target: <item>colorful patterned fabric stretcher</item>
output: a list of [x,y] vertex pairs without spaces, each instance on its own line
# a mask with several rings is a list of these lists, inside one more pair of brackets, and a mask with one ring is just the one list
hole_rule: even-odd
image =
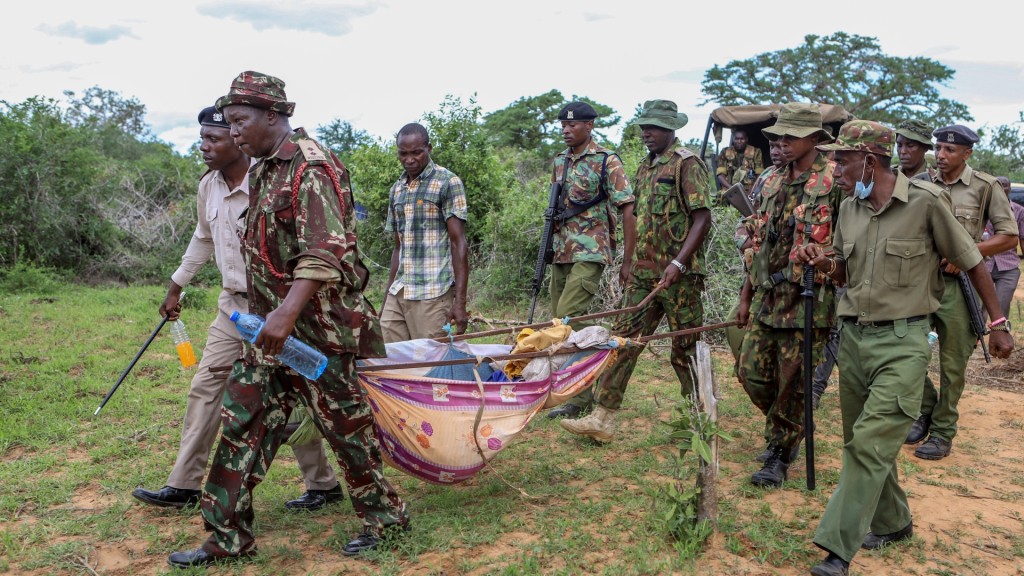
[[[550,377],[544,380],[511,382],[483,382],[484,376],[467,380],[432,377],[430,368],[359,372],[359,377],[375,415],[375,426],[385,460],[390,465],[427,482],[442,484],[458,483],[471,477],[515,438],[541,409],[559,405],[593,383],[601,372],[615,360],[616,352],[611,349],[594,348],[542,359],[552,363]],[[438,361],[454,355],[480,358],[480,368],[486,367],[486,358],[510,353],[512,346],[491,344],[441,343],[431,340],[411,340],[387,345],[387,358],[360,361],[361,366]]]

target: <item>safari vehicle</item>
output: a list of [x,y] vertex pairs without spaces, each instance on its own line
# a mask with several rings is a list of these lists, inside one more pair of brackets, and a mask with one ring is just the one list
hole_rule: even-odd
[[[708,120],[700,152],[700,156],[711,169],[713,173],[717,170],[717,160],[722,142],[724,129],[731,129],[744,128],[748,137],[748,144],[761,149],[766,166],[770,164],[769,147],[768,141],[761,130],[774,124],[781,108],[781,104],[767,104],[765,105],[752,105],[722,106],[712,111]],[[853,119],[853,115],[840,106],[820,104],[824,127],[834,135],[838,133],[839,127],[846,122]],[[714,139],[714,151],[708,151],[712,135]],[[725,146],[729,145],[727,140]]]

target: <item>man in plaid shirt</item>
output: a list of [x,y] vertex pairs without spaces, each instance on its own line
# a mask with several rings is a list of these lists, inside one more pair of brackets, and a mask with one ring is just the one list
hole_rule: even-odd
[[465,332],[467,324],[466,299],[469,266],[465,229],[467,210],[465,190],[461,179],[449,170],[433,163],[430,157],[432,149],[427,131],[421,124],[411,123],[400,129],[397,139],[398,158],[405,170],[390,190],[385,230],[393,233],[395,242],[391,260],[388,286],[381,316],[384,339],[388,343],[413,339],[445,336],[443,326],[450,322],[460,334]]

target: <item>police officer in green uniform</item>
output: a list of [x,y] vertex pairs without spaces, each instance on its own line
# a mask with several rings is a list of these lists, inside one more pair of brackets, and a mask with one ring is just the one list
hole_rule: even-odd
[[[930,378],[926,378],[921,417],[910,430],[905,442],[912,444],[929,437],[914,453],[917,458],[938,460],[950,455],[953,439],[957,433],[958,413],[957,406],[964,389],[967,363],[978,341],[971,327],[969,309],[957,278],[960,268],[946,262],[942,262],[945,284],[940,306],[933,316],[934,325],[939,337],[940,383],[938,391]],[[953,215],[973,239],[984,258],[1014,248],[1018,240],[1017,224],[1007,197],[994,176],[973,169],[967,162],[979,137],[975,132],[962,125],[953,125],[938,129],[932,134],[936,137],[935,151],[938,171],[930,180],[945,189],[951,198]],[[981,240],[986,221],[991,221],[994,233],[989,239]],[[989,316],[998,326],[1001,313]]]
[[[972,239],[949,211],[949,195],[939,187],[920,180],[911,180],[889,168],[895,137],[893,130],[875,122],[856,119],[843,125],[836,143],[818,149],[835,152],[835,180],[849,197],[843,201],[831,254],[823,246],[812,244],[799,248],[794,256],[798,261],[811,264],[848,289],[837,308],[841,322],[839,390],[844,439],[839,485],[830,499],[813,541],[829,555],[810,572],[818,576],[848,575],[849,563],[859,548],[874,549],[912,537],[913,527],[906,495],[899,486],[895,462],[906,433],[921,409],[921,382],[929,362],[929,314],[938,308],[943,278],[937,267],[940,255],[968,272],[990,314],[1000,314],[993,284]],[[998,357],[1007,357],[1014,346],[1007,332],[993,332],[992,351]]]
[[[558,113],[566,148],[554,158],[551,182],[561,182],[562,213],[556,225],[552,241],[553,256],[550,289],[552,315],[557,318],[585,315],[598,289],[604,268],[612,263],[615,251],[616,210],[622,211],[624,254],[619,276],[624,285],[631,272],[636,235],[633,208],[634,197],[620,158],[612,151],[597,144],[591,136],[597,112],[586,102],[571,102]],[[588,388],[549,413],[548,418],[575,417],[591,406],[593,397],[592,389]]]
[[[676,103],[666,100],[646,101],[637,122],[649,153],[638,167],[634,181],[636,194],[637,242],[632,276],[626,287],[620,308],[637,306],[660,285],[661,289],[652,301],[636,312],[619,318],[614,329],[616,334],[633,338],[654,333],[663,317],[667,316],[670,331],[699,327],[704,323],[701,297],[706,269],[704,259],[705,239],[711,224],[712,191],[709,171],[700,159],[684,147],[675,136],[675,131],[687,124],[687,115],[678,112]],[[614,415],[621,405],[625,391],[642,349],[633,347],[622,350],[615,364],[603,374],[595,386],[596,410],[583,418],[561,420],[562,427],[576,434],[589,436],[601,441],[610,441],[614,434]],[[671,364],[681,385],[681,393],[687,396],[695,390],[689,360],[695,357],[698,334],[672,338]]]
[[[830,245],[841,193],[833,184],[833,163],[815,149],[816,144],[832,139],[823,128],[820,110],[816,103],[788,103],[782,106],[777,123],[762,130],[779,140],[786,164],[771,174],[763,187],[757,213],[748,221],[753,245],[736,318],[742,324],[749,324],[749,330],[742,342],[737,375],[751,400],[765,414],[768,449],[762,456],[765,465],[750,478],[754,485],[780,488],[796,455],[803,430],[804,396],[803,381],[804,301],[801,285],[804,267],[792,260],[792,252],[803,243]],[[814,287],[812,329],[814,364],[820,360],[821,350],[834,323],[834,287],[819,274]]]

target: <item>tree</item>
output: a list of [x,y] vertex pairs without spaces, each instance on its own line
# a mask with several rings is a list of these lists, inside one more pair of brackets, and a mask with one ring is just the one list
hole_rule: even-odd
[[319,141],[340,156],[347,154],[359,147],[372,144],[373,140],[369,133],[364,130],[357,130],[346,120],[335,118],[329,124],[317,126],[316,131],[317,137]]
[[141,140],[151,138],[149,127],[145,121],[146,107],[136,98],[124,98],[117,92],[94,86],[86,90],[80,98],[72,91],[63,91],[68,103],[66,121],[75,126],[91,126],[96,129],[100,129],[112,126],[129,135]]
[[582,101],[592,105],[599,116],[595,121],[595,132],[600,139],[607,139],[602,131],[619,123],[620,118],[612,108],[585,97],[573,95],[568,101],[560,91],[554,89],[541,95],[520,98],[505,108],[487,115],[484,119],[484,128],[495,146],[531,151],[543,158],[550,158],[563,147],[557,117],[560,110],[571,101]]
[[984,148],[976,146],[970,161],[972,167],[999,176],[1006,176],[1015,182],[1024,180],[1024,112],[1019,112],[1019,121],[1010,124],[998,126],[992,129],[990,133],[979,129],[980,134],[987,144]]
[[722,105],[781,103],[792,101],[817,101],[841,106],[856,116],[894,125],[905,119],[918,118],[939,126],[973,119],[966,106],[956,101],[940,97],[939,87],[947,84],[955,74],[953,70],[932,59],[923,57],[900,58],[884,54],[875,38],[837,32],[831,36],[807,35],[803,46],[754,56],[748,60],[732,61],[721,67],[716,65],[705,73],[702,90],[707,97],[701,104],[713,102]]

